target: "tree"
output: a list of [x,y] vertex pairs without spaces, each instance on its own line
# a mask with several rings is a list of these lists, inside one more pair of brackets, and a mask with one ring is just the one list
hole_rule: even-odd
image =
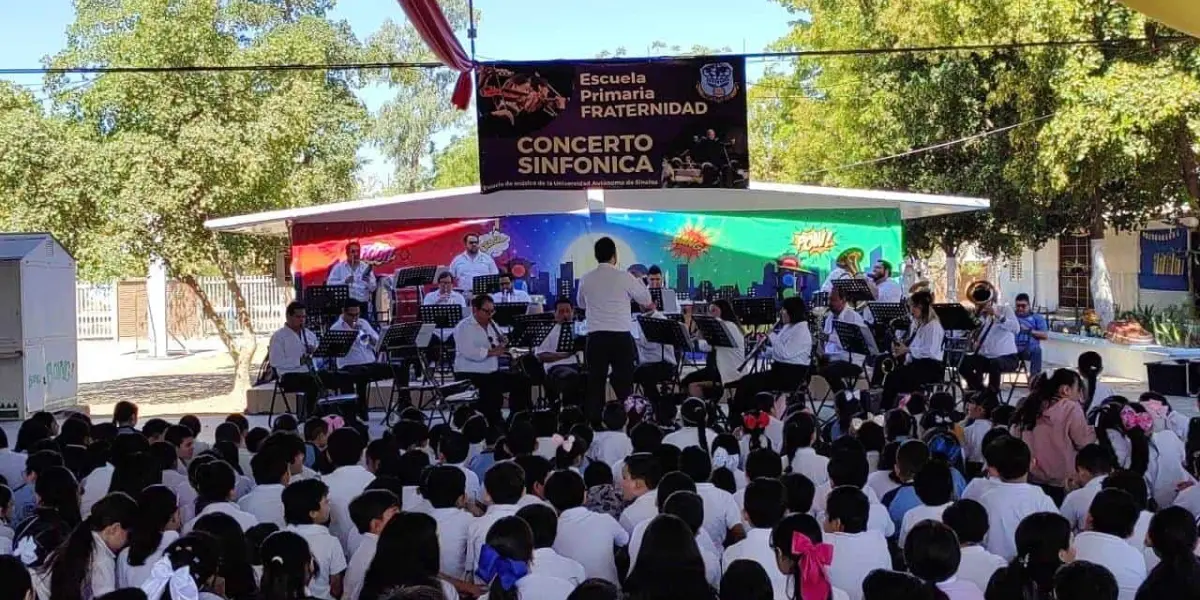
[[[22,158],[30,171],[50,161],[46,174],[18,196],[21,211],[46,210],[51,228],[78,249],[98,248],[96,236],[107,236],[127,254],[145,265],[150,259],[162,259],[170,275],[192,289],[235,362],[234,394],[243,394],[257,345],[247,305],[236,278],[241,269],[267,264],[277,241],[215,233],[204,228],[204,221],[215,217],[322,202],[348,196],[355,186],[356,153],[368,117],[353,91],[362,81],[352,72],[254,71],[236,72],[116,73],[100,75],[86,87],[73,88],[60,78],[48,78],[53,99],[53,114],[29,119],[52,140],[59,134],[70,146],[58,153],[45,142]],[[347,24],[326,19],[332,0],[136,0],[78,0],[67,47],[49,60],[52,67],[219,65],[354,62],[363,52]],[[219,274],[232,296],[242,336],[236,339],[197,280],[210,269]],[[57,181],[63,184],[43,210],[33,207]],[[14,187],[12,180],[0,181],[5,193]],[[54,216],[86,212],[67,221]]]
[[432,187],[436,189],[467,186],[479,183],[479,160],[477,132],[472,128],[467,135],[455,136],[446,147],[436,152],[433,157],[432,173],[430,178]]
[[[435,150],[433,139],[440,132],[464,128],[473,117],[473,112],[458,110],[449,102],[458,74],[450,69],[395,69],[386,71],[372,78],[372,82],[386,85],[396,93],[380,109],[370,130],[370,140],[395,164],[391,190],[403,193],[415,192],[430,186],[430,166]],[[368,41],[368,53],[372,61],[407,62],[424,62],[437,60],[409,23],[400,25],[388,19]],[[469,22],[466,0],[453,0],[439,3],[454,30],[464,30]]]
[[[919,222],[909,229],[908,248],[919,253],[940,244],[949,256],[961,243],[974,242],[989,251],[1012,251],[1016,242],[1034,247],[1070,228],[1084,225],[1099,239],[1106,225],[1122,229],[1139,226],[1146,218],[1200,197],[1200,180],[1196,172],[1196,50],[1194,42],[1167,42],[1140,16],[1107,0],[1053,0],[1037,4],[990,2],[948,4],[940,0],[883,0],[867,3],[841,3],[824,0],[781,0],[784,5],[806,16],[777,47],[817,49],[1005,43],[1014,40],[1112,40],[1108,44],[957,52],[846,56],[799,61],[792,77],[767,80],[800,91],[778,101],[781,115],[767,121],[768,128],[751,135],[767,140],[770,153],[763,169],[794,180],[984,196],[994,201],[991,213]],[[1094,244],[1094,293],[1103,318],[1112,318],[1101,242]],[[965,143],[879,162],[871,160],[969,136]],[[1151,42],[1130,41],[1149,33]],[[971,137],[1009,127],[1000,134]]]

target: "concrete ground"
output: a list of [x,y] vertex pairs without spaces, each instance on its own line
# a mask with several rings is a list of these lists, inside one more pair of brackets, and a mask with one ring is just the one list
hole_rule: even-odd
[[[146,342],[83,341],[79,343],[79,396],[81,403],[88,406],[92,415],[102,417],[111,415],[113,405],[119,400],[131,400],[139,405],[142,419],[154,416],[177,417],[186,414],[200,415],[205,428],[202,439],[210,438],[212,429],[229,413],[244,410],[244,398],[230,398],[228,393],[232,386],[233,362],[217,339],[188,341],[186,349],[173,342],[170,357],[162,359],[148,357]],[[1144,383],[1112,378],[1103,379],[1119,393],[1134,398],[1146,389]],[[1198,416],[1197,403],[1193,398],[1172,397],[1172,407],[1190,416]],[[266,352],[267,339],[261,338],[254,362],[259,365]],[[252,416],[250,421],[256,425],[266,425],[266,417]],[[378,412],[372,415],[376,428],[383,415]],[[1014,400],[1024,392],[1019,388],[1014,395]]]

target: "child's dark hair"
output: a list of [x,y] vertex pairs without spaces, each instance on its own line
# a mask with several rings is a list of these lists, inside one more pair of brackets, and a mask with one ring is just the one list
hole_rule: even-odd
[[303,429],[304,440],[307,442],[314,442],[320,435],[329,435],[329,425],[325,420],[318,417],[311,417],[304,422]]
[[750,522],[755,528],[773,528],[783,517],[784,513],[785,491],[783,484],[777,480],[761,478],[750,482],[745,491],[744,506],[744,511]]
[[682,451],[679,447],[671,444],[662,444],[651,453],[658,459],[663,472],[668,472],[678,470],[679,466],[679,462]]
[[961,560],[961,551],[959,541],[953,530],[941,522],[930,520],[926,520],[916,524],[908,534],[904,546],[904,554],[909,571],[915,576],[923,580],[935,598],[945,600],[949,597],[935,585],[953,577],[958,570]]
[[316,478],[294,482],[285,487],[281,497],[284,508],[284,521],[290,525],[301,525],[314,524],[311,514],[320,510],[321,502],[328,494],[328,486]]
[[1008,404],[1001,404],[992,411],[991,415],[991,419],[994,425],[1000,427],[1007,427],[1011,424],[1016,413],[1016,407]]
[[598,460],[589,462],[588,466],[584,469],[584,477],[586,485],[590,488],[603,485],[611,485],[614,479],[612,469],[607,463]]
[[896,454],[896,470],[900,478],[904,480],[909,480],[926,465],[929,459],[929,451],[927,446],[919,440],[909,440],[899,445]]
[[835,405],[835,412],[838,428],[842,435],[848,435],[851,431],[851,425],[853,418],[863,412],[863,408],[861,403],[849,390],[843,390],[835,395],[834,401]]
[[1110,451],[1096,443],[1086,445],[1080,449],[1076,455],[1075,462],[1075,468],[1085,470],[1094,476],[1106,475],[1113,470],[1113,457]]
[[[743,413],[741,426],[749,436],[749,446],[751,450],[763,447],[765,439],[764,435],[766,427],[770,421],[770,412],[775,402],[775,395],[770,392],[760,392],[753,398],[753,408]],[[770,443],[766,440],[766,445],[770,448]]]
[[372,521],[383,518],[387,511],[394,507],[400,509],[401,499],[395,494],[386,490],[370,490],[364,492],[352,500],[348,507],[349,515],[359,533],[365,534],[370,532]]
[[979,502],[968,499],[963,499],[957,501],[943,512],[942,521],[954,531],[961,544],[982,544],[989,529],[988,515],[985,508]]
[[640,423],[631,429],[629,435],[634,453],[650,453],[662,444],[663,434],[662,430],[650,423]]
[[1000,405],[997,393],[991,390],[982,390],[970,393],[964,399],[964,404],[979,406],[983,413],[982,418],[991,420],[993,412]]
[[326,452],[334,468],[338,467],[355,465],[361,460],[366,443],[361,435],[354,429],[344,427],[334,431],[329,436]]
[[484,475],[484,487],[493,504],[501,504],[508,505],[515,504],[521,497],[525,489],[525,475],[523,469],[514,462],[503,462],[494,464]]
[[248,562],[253,566],[262,566],[262,561],[261,548],[266,538],[275,533],[281,530],[277,524],[268,522],[252,526],[246,530],[245,535],[248,548]]
[[[1117,599],[1119,595],[1119,588],[1115,577],[1108,568],[1088,561],[1078,560],[1060,567],[1055,573],[1053,580],[1054,596],[1055,600],[1098,600]],[[1146,596],[1149,597],[1170,597],[1166,596]],[[1172,588],[1176,589],[1195,589],[1193,588]]]
[[1200,589],[1200,564],[1193,553],[1197,543],[1197,524],[1193,515],[1185,508],[1174,506],[1161,510],[1155,514],[1150,523],[1148,534],[1154,553],[1161,561],[1158,566],[1151,571],[1141,589],[1147,592],[1161,592],[1147,597],[1169,598],[1174,590]]
[[781,476],[783,471],[782,463],[778,454],[766,447],[750,452],[746,460],[745,472],[748,479],[767,478],[777,478]]
[[25,600],[33,592],[32,581],[29,569],[15,556],[3,554],[0,558],[0,581],[4,581],[4,588],[0,593],[0,598],[7,600]]
[[882,452],[887,442],[884,429],[874,421],[866,420],[860,427],[855,434],[856,438],[860,441],[866,451]]
[[1130,445],[1129,462],[1128,470],[1144,475],[1149,465],[1150,451],[1150,441],[1148,432],[1137,426],[1125,427],[1123,420],[1123,415],[1130,411],[1134,413],[1145,413],[1145,408],[1138,404],[1122,404],[1114,402],[1100,407],[1095,414],[1095,426],[1097,442],[1115,456],[1111,440],[1107,432],[1115,431],[1127,439]]
[[901,409],[894,409],[888,411],[885,416],[885,421],[884,428],[885,436],[888,441],[897,441],[906,438],[916,437],[917,424],[915,419],[908,411]]
[[554,509],[541,504],[531,504],[517,511],[516,516],[524,520],[530,526],[533,536],[535,548],[549,548],[553,546],[557,535],[558,516]]
[[279,531],[268,536],[261,545],[259,553],[263,568],[259,599],[264,600],[301,600],[307,597],[306,591],[308,567],[312,559],[310,548],[305,538],[290,531]]
[[828,522],[839,521],[844,533],[861,533],[866,530],[869,516],[870,505],[867,497],[861,489],[851,486],[842,486],[833,489],[827,499],[827,518]]
[[525,421],[517,421],[511,425],[505,437],[505,445],[508,451],[514,456],[530,455],[536,450],[537,442],[537,437],[533,425]]
[[435,508],[452,508],[457,506],[458,500],[465,495],[466,487],[466,475],[459,467],[448,465],[441,465],[430,467],[424,476],[420,485],[421,495]]
[[272,433],[277,432],[297,433],[299,429],[299,423],[296,417],[291,414],[286,413],[277,416],[271,424]]
[[624,464],[624,469],[628,472],[630,479],[643,481],[649,489],[656,489],[663,474],[660,461],[654,456],[648,453],[635,453],[626,458]]
[[[199,589],[204,590],[208,587],[206,583],[212,580],[219,572],[222,556],[220,542],[212,535],[202,532],[193,532],[176,540],[165,549],[163,556],[170,561],[172,570],[186,569]],[[171,600],[169,588],[160,596],[164,600]]]
[[138,510],[132,530],[128,537],[128,561],[131,566],[142,566],[150,556],[156,552],[161,541],[165,529],[177,512],[177,496],[171,489],[163,485],[153,485],[142,490],[137,499]]
[[535,455],[524,455],[512,460],[521,467],[524,475],[524,489],[526,493],[533,494],[536,490],[536,486],[544,484],[548,475],[554,470],[551,462],[547,459],[541,456]]
[[1088,510],[1088,517],[1091,524],[1090,530],[1111,535],[1124,539],[1130,537],[1134,530],[1140,511],[1133,497],[1128,493],[1119,489],[1103,489],[1096,494]]
[[1078,358],[1078,371],[1087,385],[1087,395],[1083,400],[1083,408],[1085,412],[1089,410],[1093,403],[1097,400],[1104,400],[1095,398],[1095,394],[1097,386],[1098,377],[1103,368],[1102,358],[1097,352],[1091,351],[1087,351],[1080,354]]
[[470,445],[465,437],[462,433],[454,431],[445,431],[440,438],[438,446],[438,451],[443,457],[445,462],[449,464],[459,464],[465,462],[468,457],[470,449]]
[[628,421],[628,417],[626,412],[622,403],[618,402],[611,402],[606,403],[602,411],[601,421],[605,431],[611,431],[615,432],[624,430]]
[[680,410],[680,416],[684,426],[696,427],[698,442],[701,449],[707,453],[709,449],[709,442],[707,438],[708,408],[707,404],[702,398],[694,397],[689,397],[682,404]]
[[[846,448],[842,447],[835,450],[830,457],[826,469],[832,487],[848,485],[860,488],[866,484],[869,473],[869,466],[867,458],[861,448]],[[840,439],[851,439],[846,436]]]
[[985,456],[988,466],[995,469],[1002,480],[1011,482],[1027,476],[1029,472],[1031,457],[1029,446],[1019,438],[1011,436],[1005,436],[997,438],[985,447]]
[[125,529],[132,529],[138,510],[136,502],[126,494],[114,493],[103,497],[94,505],[88,518],[76,526],[63,544],[48,557],[42,569],[43,574],[50,577],[49,591],[52,598],[67,600],[82,600],[82,589],[90,578],[91,566],[95,544],[93,535],[113,525],[118,525]]
[[793,415],[785,422],[784,433],[783,453],[791,460],[799,449],[811,447],[817,430],[816,420],[811,414],[802,412]]
[[909,573],[884,569],[876,569],[867,574],[862,583],[863,600],[890,600],[894,599],[911,600],[934,600],[925,582]]
[[699,483],[708,482],[712,474],[712,462],[707,453],[699,448],[694,446],[689,446],[681,452],[679,464],[679,470],[690,477],[694,482]]
[[222,460],[213,460],[199,466],[196,470],[195,478],[197,497],[195,502],[196,512],[200,512],[210,504],[230,501],[236,486],[236,474],[233,468]]
[[788,596],[801,600],[805,597],[802,592],[803,576],[803,569],[798,566],[804,559],[804,555],[792,552],[795,535],[804,535],[815,546],[823,542],[822,528],[815,518],[807,514],[794,514],[783,518],[773,528],[771,534],[771,545],[777,552],[788,560],[795,564],[791,570],[788,584],[789,592]]
[[934,459],[925,464],[917,473],[913,480],[913,488],[919,500],[926,506],[941,506],[952,501],[954,493],[954,485],[951,468],[944,460]]
[[1026,431],[1032,431],[1046,408],[1058,398],[1059,389],[1063,386],[1077,386],[1082,381],[1079,374],[1070,369],[1060,368],[1055,370],[1052,374],[1036,378],[1031,384],[1033,388],[1028,396],[1021,402],[1013,416],[1012,424]]
[[568,435],[564,441],[556,448],[553,465],[557,469],[567,469],[576,466],[576,462],[581,460],[585,456],[588,446],[588,442],[579,436],[573,435]]
[[[528,564],[532,560],[535,547],[533,533],[529,525],[521,518],[514,516],[500,518],[490,527],[484,542],[492,548],[504,559]],[[497,574],[484,583],[488,586],[488,600],[520,600],[516,587],[506,590],[501,582],[501,577]]]
[[1008,598],[1031,600],[1050,597],[1053,587],[1053,576],[1063,563],[1059,553],[1069,548],[1071,539],[1071,525],[1066,518],[1057,513],[1043,512],[1029,515],[1018,525],[1015,535],[1016,555],[1007,567],[997,572],[990,581],[986,590],[988,598]]
[[53,466],[42,471],[34,486],[35,493],[40,500],[41,506],[56,509],[59,515],[71,528],[80,524],[82,520],[80,504],[80,487],[73,473],[64,467],[60,466]]
[[[752,559],[740,559],[732,561],[727,567],[721,579],[719,592],[718,596],[719,600],[770,600],[774,599],[772,584],[766,571],[762,565]],[[798,594],[795,598],[801,598]]]
[[1148,510],[1150,501],[1148,486],[1143,476],[1131,471],[1117,469],[1105,477],[1101,485],[1102,489],[1120,489],[1130,495],[1139,511]]
[[586,494],[586,488],[582,477],[576,472],[569,470],[560,470],[552,473],[546,481],[544,491],[546,499],[560,513],[583,505]]
[[796,473],[786,473],[780,479],[785,488],[786,508],[789,513],[800,514],[807,514],[811,509],[815,494],[815,485],[809,478],[802,474]]

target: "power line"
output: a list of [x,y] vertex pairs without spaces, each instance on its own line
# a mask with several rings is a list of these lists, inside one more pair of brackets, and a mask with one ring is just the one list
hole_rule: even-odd
[[[64,68],[0,68],[0,76],[63,74],[157,73],[236,72],[254,72],[381,70],[408,68],[434,69],[446,67],[438,62],[375,62],[371,63],[312,63],[244,65],[127,66],[68,67]],[[768,52],[721,56],[740,56],[750,60],[767,60],[813,57],[861,56],[903,54],[965,52],[992,50],[1014,50],[1045,47],[1124,46],[1153,41],[1160,43],[1175,43],[1194,39],[1186,36],[1150,38],[1144,37],[1119,39],[1057,40],[984,44],[862,48]],[[629,62],[663,60],[688,57],[682,56],[622,57],[614,60]],[[592,62],[605,59],[559,59],[563,62]]]
[[802,173],[799,177],[804,177],[875,164],[905,157],[933,151],[1003,133],[1028,125],[1051,118],[1055,113],[1050,113],[1011,125],[989,130],[961,138],[878,158]]

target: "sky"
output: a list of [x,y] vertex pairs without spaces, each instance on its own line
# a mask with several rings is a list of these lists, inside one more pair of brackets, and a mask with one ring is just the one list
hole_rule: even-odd
[[[477,26],[476,55],[481,60],[531,60],[593,57],[602,51],[625,47],[630,56],[645,55],[651,42],[658,41],[687,48],[694,44],[730,48],[735,52],[758,52],[787,33],[794,16],[773,0],[475,0],[475,8],[482,16]],[[37,2],[8,2],[0,11],[0,68],[40,67],[43,58],[60,50],[66,43],[66,30],[74,16],[71,0],[41,0]],[[331,17],[348,21],[360,40],[368,38],[386,19],[403,20],[403,12],[394,0],[341,0]],[[359,155],[367,161],[365,172],[379,180],[387,179],[392,167],[373,148],[363,148]],[[367,107],[376,111],[389,97],[389,90],[374,87],[359,93]],[[11,76],[7,78],[40,91],[41,76]],[[752,60],[747,72],[751,81],[761,74],[765,63]],[[434,139],[439,146],[450,137],[448,132]],[[464,33],[463,46],[470,50]]]

